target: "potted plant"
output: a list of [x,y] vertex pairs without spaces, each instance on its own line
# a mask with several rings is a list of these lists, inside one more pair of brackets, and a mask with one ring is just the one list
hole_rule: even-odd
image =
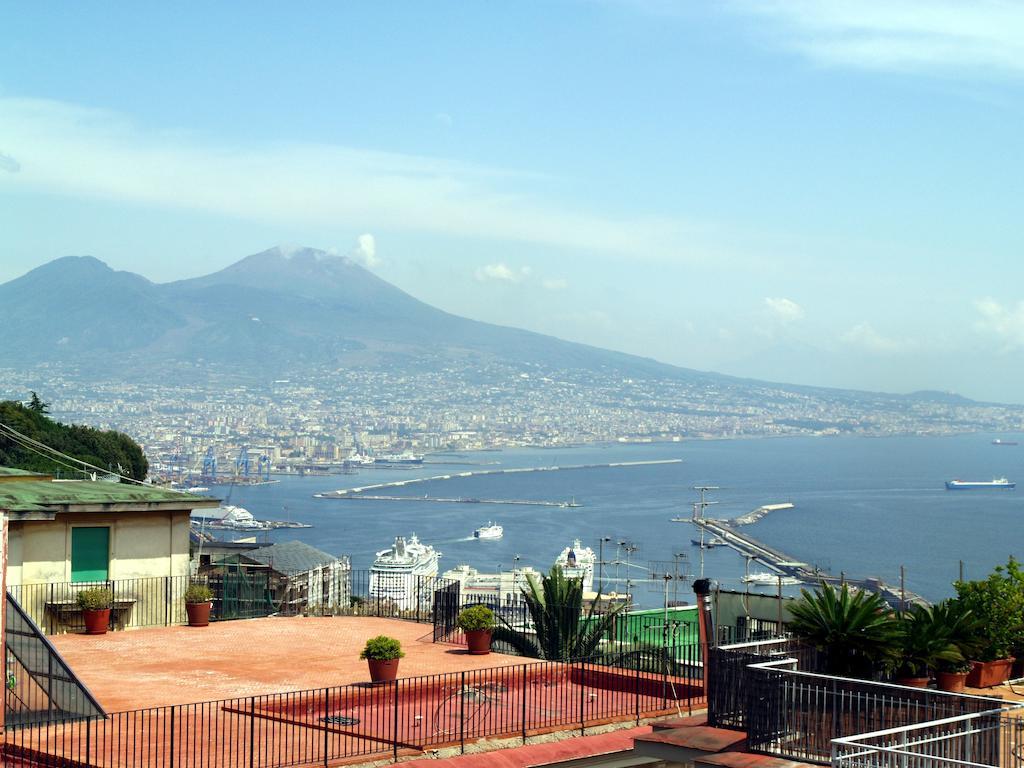
[[802,589],[802,597],[789,609],[792,616],[790,630],[794,636],[822,652],[825,658],[828,673],[839,676],[871,679],[877,670],[888,664],[898,651],[899,625],[882,597],[865,591],[851,592],[845,584],[838,590],[828,583],[822,583],[815,593]]
[[368,639],[360,654],[360,658],[367,660],[371,679],[373,683],[394,681],[397,676],[399,660],[405,655],[398,640],[388,636],[381,635]]
[[923,688],[927,687],[932,673],[942,664],[963,663],[963,656],[951,636],[952,628],[949,623],[949,611],[944,607],[935,608],[919,605],[915,605],[898,616],[899,628],[899,650],[896,675],[897,684]]
[[495,624],[494,615],[491,609],[487,605],[480,604],[462,609],[457,618],[457,626],[465,633],[469,653],[475,655],[485,655],[490,653],[491,638]]
[[972,662],[965,660],[957,662],[943,662],[939,667],[936,674],[937,685],[940,690],[948,692],[960,693],[965,690],[966,681],[973,666]]
[[113,598],[111,590],[103,587],[91,587],[78,592],[76,598],[78,606],[81,608],[85,625],[86,634],[95,635],[105,634],[109,628],[111,609]]
[[1011,557],[1005,566],[998,566],[985,580],[956,582],[955,587],[958,595],[957,600],[964,610],[970,611],[977,623],[977,653],[972,655],[974,663],[966,682],[968,687],[983,688],[1001,684],[1009,678],[1014,659],[1011,652],[1024,636],[1024,575],[1015,559]]
[[183,595],[188,619],[188,627],[206,627],[209,623],[212,606],[213,590],[206,585],[201,583],[191,583]]

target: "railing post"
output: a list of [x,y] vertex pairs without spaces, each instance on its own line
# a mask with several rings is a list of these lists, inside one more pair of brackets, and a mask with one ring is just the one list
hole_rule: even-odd
[[459,694],[460,706],[460,753],[465,754],[465,700],[466,696],[465,675],[465,671],[461,671],[461,677]]
[[635,666],[634,685],[635,713],[636,725],[639,726],[640,722],[640,661],[641,657],[639,651],[634,652],[634,662]]
[[171,585],[171,576],[164,577],[165,587],[165,607],[164,614],[165,612],[164,627],[170,626]]
[[393,753],[394,761],[398,762],[398,731],[399,709],[399,687],[400,681],[396,679],[393,683],[393,718],[394,722],[393,729]]
[[249,766],[252,768],[255,764],[255,723],[256,719],[255,710],[255,697],[250,697],[250,718],[249,751]]
[[323,755],[324,768],[327,768],[329,760],[329,742],[330,710],[330,688],[324,688],[324,732]]
[[170,728],[169,767],[173,768],[175,760],[175,715],[177,707],[172,705],[170,708]]
[[586,680],[585,676],[586,670],[586,662],[584,660],[579,662],[580,688],[580,712],[581,736],[585,736],[585,708]]
[[524,745],[527,741],[527,723],[526,719],[527,705],[527,697],[528,693],[526,667],[525,665],[520,667],[522,683],[521,684],[522,689],[521,712],[522,740]]

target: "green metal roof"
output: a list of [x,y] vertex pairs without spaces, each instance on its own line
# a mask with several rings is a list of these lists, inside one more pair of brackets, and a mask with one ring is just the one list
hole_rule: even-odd
[[189,509],[218,506],[219,500],[197,495],[166,490],[152,486],[98,481],[50,481],[26,480],[0,483],[0,508],[14,512],[30,510],[64,508],[68,511],[92,511],[98,508],[111,508],[126,511],[138,509]]
[[43,477],[48,476],[47,473],[41,472],[36,472],[27,470],[5,467],[0,466],[0,477],[22,476],[25,477]]

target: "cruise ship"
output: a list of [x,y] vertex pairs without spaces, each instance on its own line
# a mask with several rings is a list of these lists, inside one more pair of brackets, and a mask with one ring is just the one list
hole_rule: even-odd
[[594,568],[597,559],[595,553],[591,548],[583,546],[581,540],[575,539],[571,546],[565,548],[555,560],[555,564],[561,567],[565,577],[582,579],[584,592],[593,592]]
[[191,520],[193,524],[209,528],[233,530],[269,530],[272,526],[267,523],[256,520],[250,512],[241,506],[223,505],[215,509],[194,510],[191,514]]
[[776,586],[780,584],[783,586],[792,586],[802,583],[799,579],[795,577],[766,572],[753,572],[740,578],[741,582],[749,584],[767,586]]
[[433,584],[426,584],[424,577],[437,577],[440,554],[431,546],[422,543],[414,533],[408,540],[401,536],[396,537],[391,548],[378,552],[370,571],[369,597],[373,600],[390,601],[400,610],[414,610],[418,607],[429,607],[433,593]]
[[947,490],[1013,490],[1016,484],[1004,477],[986,481],[963,481],[958,479],[945,482],[945,486]]

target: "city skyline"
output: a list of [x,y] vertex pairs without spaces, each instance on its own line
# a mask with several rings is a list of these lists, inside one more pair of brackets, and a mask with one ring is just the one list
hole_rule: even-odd
[[977,399],[1015,402],[1024,324],[1014,235],[1015,113],[1024,55],[1013,40],[1024,14],[1004,4],[886,3],[729,3],[714,7],[654,2],[600,2],[502,8],[310,8],[302,19],[281,10],[249,19],[230,6],[205,10],[201,25],[161,9],[123,10],[110,20],[73,8],[57,20],[36,9],[11,14],[14,31],[0,43],[0,282],[66,254],[86,254],[159,282],[204,274],[279,243],[318,247],[351,256],[415,297],[453,313],[655,358],[676,365],[774,381],[889,391],[952,390]]

